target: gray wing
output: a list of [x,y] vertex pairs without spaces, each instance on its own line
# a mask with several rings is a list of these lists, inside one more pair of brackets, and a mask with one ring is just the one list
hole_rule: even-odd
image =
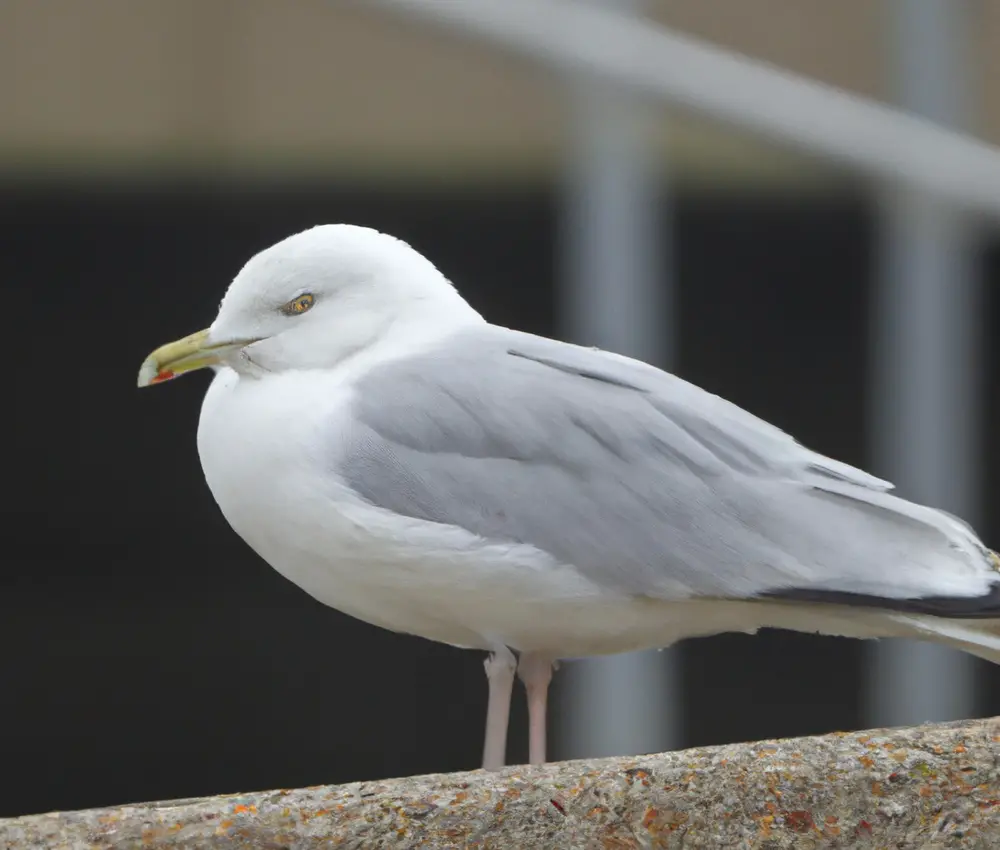
[[976,596],[989,590],[990,573],[983,545],[965,524],[945,514],[893,497],[889,483],[806,449],[783,432],[743,410],[672,375],[627,358],[489,326],[457,336],[419,356],[377,368],[358,384],[354,426],[337,467],[351,487],[372,504],[406,516],[458,526],[491,540],[531,544],[610,589],[665,598],[704,596],[744,598],[772,594],[867,594],[880,597]]

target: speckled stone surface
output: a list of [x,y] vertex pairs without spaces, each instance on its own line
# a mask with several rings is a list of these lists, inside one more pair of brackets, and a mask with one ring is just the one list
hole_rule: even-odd
[[784,848],[1000,848],[1000,720],[980,721],[705,748],[660,755],[509,768],[501,772],[436,775],[336,786],[261,792],[0,820],[0,849],[94,850],[108,848],[372,848],[741,848],[765,850]]

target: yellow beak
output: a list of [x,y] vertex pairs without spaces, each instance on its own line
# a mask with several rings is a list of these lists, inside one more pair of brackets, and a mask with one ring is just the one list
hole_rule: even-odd
[[138,387],[144,387],[170,380],[185,373],[219,364],[225,355],[248,345],[256,340],[244,340],[228,343],[208,344],[208,328],[179,340],[164,345],[152,352],[141,365],[138,377]]

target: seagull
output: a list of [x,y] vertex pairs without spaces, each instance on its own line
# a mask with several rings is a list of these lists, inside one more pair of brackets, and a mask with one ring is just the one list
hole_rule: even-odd
[[529,717],[529,759],[546,761],[546,703],[553,667],[560,660],[664,647],[686,638],[769,627],[860,638],[909,637],[942,643],[1000,662],[1000,560],[960,518],[894,496],[891,483],[815,452],[757,416],[672,374],[633,359],[487,323],[429,260],[401,240],[369,228],[335,223],[298,232],[252,257],[234,277],[209,328],[154,350],[140,366],[138,386],[158,384],[206,366],[215,372],[201,409],[196,443],[206,483],[231,528],[269,565],[316,599],[368,624],[486,653],[488,698],[482,767],[495,770],[505,763],[509,709],[515,676],[525,684]]

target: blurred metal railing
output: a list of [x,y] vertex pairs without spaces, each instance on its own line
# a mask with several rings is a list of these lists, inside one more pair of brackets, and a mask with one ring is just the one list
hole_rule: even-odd
[[[482,40],[560,71],[576,94],[591,85],[594,97],[573,129],[588,136],[576,144],[590,155],[568,194],[567,217],[577,235],[563,307],[572,320],[569,332],[610,347],[628,348],[627,329],[604,318],[620,271],[632,302],[627,315],[672,317],[672,305],[650,286],[650,242],[612,229],[622,237],[588,242],[587,231],[607,216],[580,217],[580,202],[610,204],[643,234],[650,231],[648,196],[635,182],[636,167],[614,168],[614,155],[639,157],[636,139],[585,119],[607,108],[609,90],[625,94],[613,120],[630,124],[629,109],[639,118],[641,96],[688,109],[875,177],[885,209],[881,279],[875,302],[873,415],[869,424],[873,463],[901,480],[901,493],[977,518],[978,502],[974,471],[979,436],[967,419],[978,414],[976,384],[982,361],[976,341],[978,282],[970,269],[971,244],[958,210],[1000,215],[1000,150],[933,121],[960,125],[964,122],[949,101],[964,94],[969,10],[963,0],[885,0],[895,38],[890,54],[903,104],[931,120],[781,70],[657,26],[634,14],[634,0],[366,0],[366,4]],[[971,666],[944,651],[904,643],[876,651],[869,672],[869,720],[891,724],[974,714]],[[578,702],[590,700],[588,714],[560,755],[609,754],[624,744],[615,727],[628,707],[600,697],[641,681],[647,692],[659,693],[674,676],[672,667],[646,654],[644,662],[631,658],[594,662],[590,674],[571,678]],[[629,746],[639,750],[679,741],[676,707],[660,716],[629,716]],[[661,360],[676,341],[666,319],[658,327],[642,321],[641,340],[659,339]],[[599,269],[609,290],[599,291],[585,263]]]
[[[879,178],[898,179],[954,203],[1000,216],[1000,154],[995,147],[911,114],[730,52],[602,6],[569,0],[366,0],[366,4],[452,29],[554,67],[605,79],[629,90],[693,110],[791,146],[868,171]],[[962,0],[952,0],[951,6],[963,6]]]

